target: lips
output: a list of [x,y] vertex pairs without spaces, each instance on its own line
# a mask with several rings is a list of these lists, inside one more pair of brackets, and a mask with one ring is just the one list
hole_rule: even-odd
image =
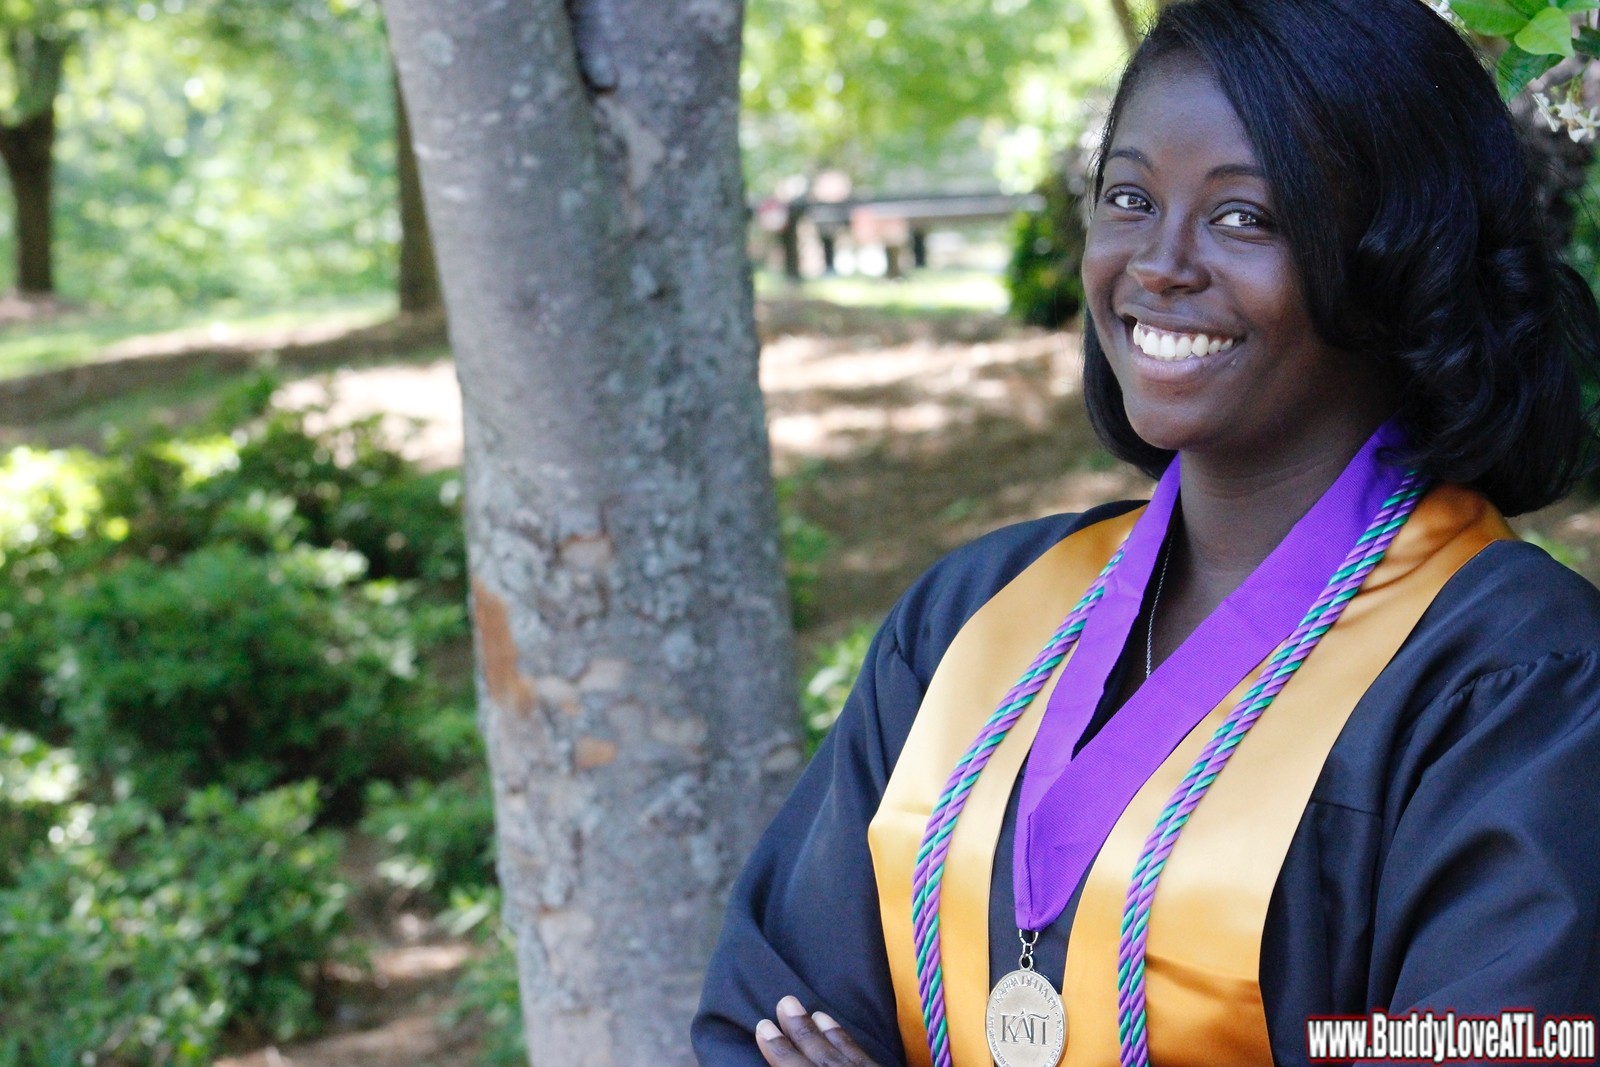
[[1170,362],[1174,362],[1216,355],[1231,350],[1240,338],[1204,333],[1183,333],[1159,329],[1136,321],[1132,328],[1132,339],[1135,346],[1152,358]]

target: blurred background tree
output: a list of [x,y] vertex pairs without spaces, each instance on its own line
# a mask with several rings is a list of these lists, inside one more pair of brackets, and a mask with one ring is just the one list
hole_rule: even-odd
[[42,296],[55,293],[52,239],[52,202],[57,100],[63,89],[68,56],[94,20],[114,7],[112,0],[6,0],[0,7],[0,33],[4,46],[0,69],[0,153],[13,194],[16,286],[24,294]]

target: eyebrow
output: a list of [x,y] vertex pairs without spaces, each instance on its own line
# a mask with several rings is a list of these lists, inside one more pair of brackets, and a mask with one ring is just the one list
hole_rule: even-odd
[[[1208,179],[1227,177],[1249,177],[1265,180],[1265,174],[1259,166],[1252,164],[1235,164],[1220,164],[1207,174]],[[1153,171],[1154,167],[1146,155],[1136,149],[1128,148],[1119,148],[1108,154],[1107,161],[1120,158],[1128,159],[1148,171]]]

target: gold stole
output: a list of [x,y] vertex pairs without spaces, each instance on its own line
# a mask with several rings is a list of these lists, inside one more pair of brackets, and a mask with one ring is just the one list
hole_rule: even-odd
[[[1240,746],[1188,823],[1165,869],[1151,913],[1147,945],[1147,1017],[1151,1060],[1164,1066],[1272,1064],[1259,980],[1261,934],[1276,877],[1329,751],[1358,700],[1390,660],[1449,577],[1488,544],[1515,536],[1487,500],[1461,487],[1440,486],[1425,497],[1355,599]],[[960,630],[936,670],[868,832],[907,1062],[916,1067],[930,1064],[915,971],[910,888],[915,856],[931,809],[955,763],[1003,696],[1128,534],[1139,511],[1083,528],[1049,550],[988,601]],[[1116,1008],[1117,935],[1129,876],[1158,812],[1210,737],[1257,675],[1258,666],[1198,724],[1139,791],[1119,819],[1091,869],[1071,927],[1063,994],[1068,1015],[1065,1067],[1114,1067],[1119,1061]],[[999,746],[975,787],[951,840],[943,883],[940,922],[948,1028],[955,1067],[982,1067],[991,1063],[983,1028],[989,986],[988,909],[994,851],[1009,797],[1061,668]]]

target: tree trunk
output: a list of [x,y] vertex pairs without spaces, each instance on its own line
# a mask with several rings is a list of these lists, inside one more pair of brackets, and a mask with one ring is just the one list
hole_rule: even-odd
[[394,88],[396,115],[396,158],[400,223],[400,239],[398,273],[399,310],[403,313],[423,313],[439,309],[443,303],[437,265],[423,197],[407,108],[396,73]]
[[729,882],[801,762],[789,633],[761,400],[737,140],[738,64],[742,12],[738,0],[650,1],[385,0],[392,40],[411,113],[465,403],[467,512],[481,719],[490,748],[507,923],[516,935],[527,1035],[540,1065],[689,1064],[686,1030]]
[[25,295],[46,295],[54,293],[52,230],[53,154],[56,129],[53,102],[39,113],[14,124],[0,124],[0,158],[4,163],[15,201],[15,257],[17,289]]

